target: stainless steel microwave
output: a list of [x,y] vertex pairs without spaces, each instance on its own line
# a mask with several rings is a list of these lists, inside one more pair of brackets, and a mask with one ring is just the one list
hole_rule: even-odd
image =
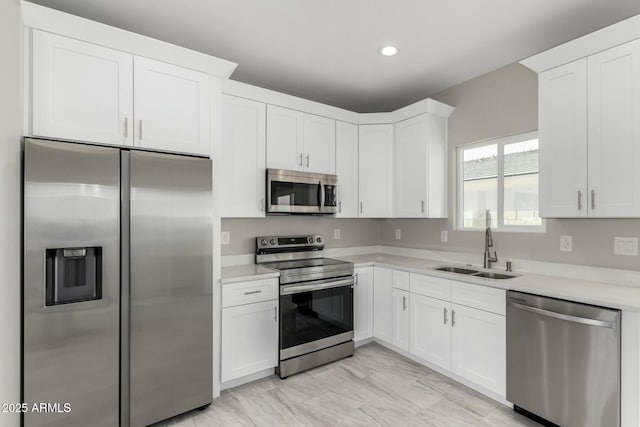
[[337,212],[337,176],[299,171],[276,169],[266,169],[266,186],[267,214],[333,214]]

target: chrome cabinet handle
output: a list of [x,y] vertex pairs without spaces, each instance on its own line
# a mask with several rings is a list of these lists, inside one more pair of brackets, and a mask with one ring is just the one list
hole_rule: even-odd
[[421,202],[421,212],[424,213],[425,211],[425,202],[423,199]]
[[581,210],[582,208],[582,194],[580,190],[578,190],[578,210]]
[[140,120],[139,123],[139,140],[141,141],[143,139],[142,124],[142,120]]
[[302,167],[303,165],[303,155],[301,152],[299,155],[299,166]]
[[254,290],[256,291],[252,291],[244,292],[244,295],[248,295],[261,293],[263,291],[259,290]]
[[277,308],[279,307],[275,306],[274,307],[274,322],[278,323],[277,322]]
[[309,167],[310,163],[310,156],[308,153],[306,156],[306,167]]
[[403,311],[406,311],[406,296],[403,296]]
[[447,322],[447,308],[445,307],[443,308],[444,314],[444,323],[446,326]]
[[594,210],[595,208],[595,192],[592,188],[591,193],[591,209]]
[[361,200],[360,205],[360,212],[362,215],[363,211],[363,203]]
[[128,117],[125,117],[124,122],[124,133],[125,139],[128,138]]
[[452,327],[455,326],[455,310],[452,310],[451,315],[451,325]]

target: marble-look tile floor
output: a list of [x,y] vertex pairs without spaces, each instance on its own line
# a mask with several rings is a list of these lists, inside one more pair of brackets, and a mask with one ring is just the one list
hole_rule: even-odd
[[436,372],[418,364],[377,344],[373,343],[358,348],[352,357],[281,380],[274,376],[226,391],[205,410],[191,412],[157,424],[153,427],[263,426],[448,426],[455,427],[478,426],[540,426],[515,413],[510,409]]

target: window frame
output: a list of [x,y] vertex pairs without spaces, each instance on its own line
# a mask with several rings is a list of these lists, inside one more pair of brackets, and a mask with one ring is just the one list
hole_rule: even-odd
[[[462,231],[484,231],[486,228],[470,227],[464,226],[464,184],[463,154],[465,150],[492,145],[497,145],[497,209],[498,215],[496,228],[492,227],[492,231],[503,232],[546,233],[546,222],[544,218],[541,218],[541,225],[504,225],[504,146],[509,144],[527,141],[533,139],[539,139],[539,132],[536,130],[528,132],[502,137],[489,139],[462,145],[456,146],[455,165],[456,187],[455,228]],[[538,209],[540,201],[540,185],[538,188]],[[540,175],[540,170],[538,167],[538,178]],[[538,154],[541,148],[538,145]]]

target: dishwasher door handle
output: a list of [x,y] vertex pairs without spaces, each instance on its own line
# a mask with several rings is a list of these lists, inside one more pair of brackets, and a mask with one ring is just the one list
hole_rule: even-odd
[[555,312],[510,301],[508,304],[515,308],[527,311],[544,316],[575,323],[587,325],[612,329],[614,328],[614,323],[610,322],[576,316],[565,314]]

